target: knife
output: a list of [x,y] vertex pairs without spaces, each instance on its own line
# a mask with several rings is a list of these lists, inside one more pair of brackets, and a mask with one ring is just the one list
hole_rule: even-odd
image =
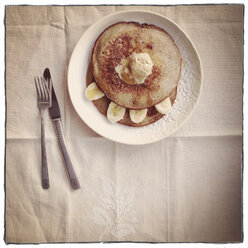
[[63,157],[65,165],[69,178],[71,185],[73,189],[77,189],[80,188],[80,185],[75,172],[72,161],[69,154],[64,136],[61,121],[61,116],[59,106],[57,99],[52,82],[50,71],[47,67],[44,71],[43,75],[46,81],[50,81],[52,90],[51,101],[52,103],[50,108],[49,109],[50,116],[54,124],[55,130],[57,135],[58,141]]

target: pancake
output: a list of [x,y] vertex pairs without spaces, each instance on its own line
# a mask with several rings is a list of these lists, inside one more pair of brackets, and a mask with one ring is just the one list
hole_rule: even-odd
[[[162,118],[164,115],[159,113],[153,105],[152,107],[148,107],[147,115],[143,121],[139,123],[133,123],[130,118],[129,113],[129,109],[126,109],[126,112],[123,119],[118,122],[119,123],[123,125],[135,127],[141,127],[155,122]],[[104,96],[100,98],[92,101],[93,103],[100,112],[102,114],[106,116],[107,116],[107,110],[109,105],[111,101],[108,97]],[[90,84],[95,81],[92,71],[92,67],[91,63],[88,67],[86,79],[86,87]],[[174,103],[176,98],[177,92],[177,88],[175,88],[171,93],[169,96],[172,106]]]
[[[98,38],[93,49],[91,62],[93,69],[93,75],[98,86],[110,100],[123,107],[130,109],[142,109],[154,106],[162,101],[170,95],[176,88],[180,77],[181,69],[181,60],[180,51],[171,37],[166,31],[153,25],[134,23],[136,22],[121,22],[108,27]],[[145,80],[143,84],[129,84],[121,79],[115,69],[116,66],[120,65],[121,61],[134,53],[148,53],[153,63],[152,72]]]

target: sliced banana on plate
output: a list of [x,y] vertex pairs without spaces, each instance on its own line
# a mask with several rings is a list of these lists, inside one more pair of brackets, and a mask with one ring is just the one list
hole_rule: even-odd
[[160,113],[162,114],[166,114],[169,113],[170,110],[172,105],[171,106],[171,102],[169,97],[168,97],[160,103],[156,105],[155,106],[156,110]]
[[134,110],[130,109],[129,111],[130,119],[131,117],[132,122],[137,123],[139,123],[144,120],[147,114],[147,107],[146,109],[138,110]]
[[104,96],[104,93],[100,90],[95,82],[92,82],[94,83],[89,84],[85,91],[85,95],[87,99],[92,100],[96,100]]
[[111,102],[108,107],[107,114],[107,118],[111,123],[115,123],[120,120],[123,119],[126,109],[127,108],[122,107],[118,105],[113,102]]

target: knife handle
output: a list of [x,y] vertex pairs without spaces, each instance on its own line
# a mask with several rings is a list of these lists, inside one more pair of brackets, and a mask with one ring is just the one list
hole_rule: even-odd
[[58,140],[63,157],[67,171],[71,185],[73,189],[77,189],[80,188],[80,185],[75,172],[72,161],[68,152],[68,151],[65,140],[62,127],[61,120],[60,118],[53,120],[57,135]]

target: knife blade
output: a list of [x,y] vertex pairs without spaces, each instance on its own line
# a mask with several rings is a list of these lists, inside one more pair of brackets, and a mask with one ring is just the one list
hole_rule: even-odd
[[52,103],[49,109],[50,116],[54,124],[55,130],[57,135],[58,141],[62,154],[67,172],[71,185],[73,189],[77,189],[80,188],[80,185],[76,175],[72,161],[69,154],[62,128],[61,117],[60,110],[57,98],[54,89],[51,76],[50,71],[47,67],[44,71],[43,76],[47,82],[48,81],[49,81],[52,89],[51,90],[51,103]]
[[[52,103],[50,109],[49,107],[49,112],[52,119],[60,118],[61,117],[60,110],[57,99],[52,82],[51,84],[51,89],[52,87],[51,91],[52,95],[51,96]],[[50,71],[47,67],[44,71],[43,75],[45,79],[46,80],[51,82],[51,76]]]

